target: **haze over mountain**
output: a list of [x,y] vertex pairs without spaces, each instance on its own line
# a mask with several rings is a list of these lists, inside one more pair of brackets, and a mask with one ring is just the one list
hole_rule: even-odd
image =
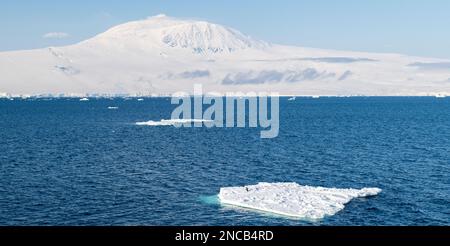
[[450,94],[450,60],[407,56],[396,54],[383,54],[327,50],[277,45],[252,38],[234,29],[203,21],[177,19],[163,15],[159,15],[147,19],[123,24],[112,28],[90,39],[74,45],[62,47],[0,53],[0,94],[62,94],[69,95],[100,94],[127,94],[136,95],[167,94],[183,91],[191,92],[194,84],[203,84],[204,90],[222,93],[233,91],[268,91],[277,92],[283,95],[423,95]]

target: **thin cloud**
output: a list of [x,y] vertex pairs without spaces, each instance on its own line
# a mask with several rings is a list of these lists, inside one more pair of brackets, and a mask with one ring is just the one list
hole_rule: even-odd
[[441,69],[446,70],[450,69],[450,62],[437,62],[433,63],[415,62],[417,63],[412,63],[407,66],[414,67],[416,67],[422,69],[436,70],[440,70]]
[[243,72],[235,74],[229,74],[222,80],[222,84],[231,85],[256,84],[272,83],[287,82],[293,83],[305,81],[311,81],[319,79],[326,79],[335,77],[337,75],[335,73],[331,73],[324,71],[319,71],[313,68],[305,68],[307,69],[296,71],[287,71],[265,70],[258,72]]
[[43,38],[48,39],[62,39],[70,37],[71,36],[67,33],[63,32],[49,32],[51,33],[47,33],[43,35]]

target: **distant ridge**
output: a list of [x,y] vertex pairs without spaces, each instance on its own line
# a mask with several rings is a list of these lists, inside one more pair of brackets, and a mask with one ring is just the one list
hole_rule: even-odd
[[237,92],[262,91],[277,92],[282,95],[301,96],[350,96],[355,95],[378,96],[409,96],[450,95],[450,73],[448,60],[400,55],[328,50],[278,45],[255,39],[232,28],[204,21],[174,18],[164,15],[158,15],[142,20],[129,22],[114,27],[94,37],[74,45],[33,50],[0,53],[0,95],[139,95],[169,95],[180,91],[191,92],[194,84],[202,84],[204,92]]

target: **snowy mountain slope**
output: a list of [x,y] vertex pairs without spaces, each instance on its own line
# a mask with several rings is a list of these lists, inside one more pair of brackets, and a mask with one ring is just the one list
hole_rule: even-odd
[[232,91],[272,91],[287,95],[417,95],[450,94],[450,61],[441,59],[414,57],[392,54],[380,54],[326,50],[275,45],[251,38],[233,29],[202,21],[183,20],[161,15],[117,26],[93,38],[71,46],[24,51],[6,52],[0,53],[0,92],[16,94],[41,94],[45,93],[60,94],[84,94],[88,93],[115,94],[165,94],[180,91],[191,91],[195,83],[203,84],[205,91],[227,92]]

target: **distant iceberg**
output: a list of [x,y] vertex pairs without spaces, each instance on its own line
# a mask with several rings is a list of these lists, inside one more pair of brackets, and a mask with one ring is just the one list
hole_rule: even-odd
[[136,125],[143,126],[173,126],[181,124],[197,123],[212,122],[211,120],[197,119],[171,119],[171,120],[151,121],[152,120],[145,122],[137,122]]
[[219,199],[222,204],[231,205],[268,212],[295,218],[311,220],[318,220],[327,216],[331,216],[344,209],[345,205],[355,198],[375,196],[383,190],[376,188],[352,189],[325,188],[321,187],[302,186],[296,183],[258,183],[260,184],[241,187],[233,187],[221,188],[219,195]]
[[110,110],[116,110],[120,108],[115,106],[111,106],[107,108]]
[[78,101],[89,101],[89,99],[87,98],[82,98]]

